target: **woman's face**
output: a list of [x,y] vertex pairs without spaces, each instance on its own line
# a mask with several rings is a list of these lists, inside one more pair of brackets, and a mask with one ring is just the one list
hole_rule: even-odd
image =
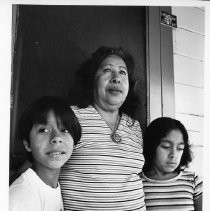
[[95,76],[94,95],[94,103],[95,103],[102,109],[106,111],[114,110],[118,110],[125,100],[128,93],[129,87],[128,75],[127,68],[125,63],[119,56],[115,55],[110,55],[103,60],[97,71]]

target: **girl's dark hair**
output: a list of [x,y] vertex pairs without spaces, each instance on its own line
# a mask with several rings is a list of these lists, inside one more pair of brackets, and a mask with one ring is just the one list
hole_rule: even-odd
[[[80,139],[81,137],[81,127],[77,118],[72,110],[69,105],[67,101],[61,98],[53,96],[43,96],[35,101],[25,109],[20,119],[18,127],[18,139],[21,141],[26,140],[29,144],[30,146],[30,132],[34,124],[46,124],[48,112],[53,111],[56,117],[58,123],[59,121],[67,128],[70,133],[74,141],[75,146]],[[33,161],[32,153],[28,153],[27,152],[29,161]]]
[[167,136],[170,131],[175,129],[179,130],[182,134],[183,135],[184,145],[185,143],[183,154],[179,165],[176,170],[179,171],[182,169],[186,168],[192,160],[192,154],[189,143],[188,133],[186,129],[183,124],[179,121],[175,119],[173,119],[169,117],[161,117],[152,121],[148,127],[147,128],[143,136],[143,142],[144,144],[143,151],[145,159],[145,163],[143,169],[146,172],[150,170],[153,165],[156,153],[156,150],[159,144],[161,139]]
[[93,104],[94,100],[93,96],[94,84],[95,75],[100,65],[105,58],[111,55],[116,55],[120,57],[125,63],[127,68],[129,84],[129,89],[127,97],[120,109],[120,111],[132,116],[134,113],[138,105],[139,101],[135,92],[135,88],[136,80],[134,77],[134,72],[135,66],[134,59],[129,53],[125,51],[120,47],[116,48],[117,47],[109,47],[103,46],[99,48],[98,48],[95,53],[92,54],[92,57],[85,61],[77,71],[76,74],[76,80],[78,85],[79,99],[77,103],[76,103],[80,108],[84,108],[88,106]]

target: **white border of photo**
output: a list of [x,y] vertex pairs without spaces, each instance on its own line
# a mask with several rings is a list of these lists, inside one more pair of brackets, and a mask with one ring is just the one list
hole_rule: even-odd
[[205,25],[206,29],[205,60],[205,79],[204,90],[205,94],[204,109],[204,149],[204,168],[203,172],[204,176],[204,195],[203,210],[208,210],[208,201],[207,197],[210,196],[209,180],[210,164],[209,166],[210,156],[209,146],[210,144],[209,138],[210,118],[210,75],[209,71],[210,61],[210,40],[209,42],[210,34],[209,30],[210,22],[210,2],[206,1],[192,0],[178,0],[174,1],[166,0],[156,0],[143,0],[139,1],[135,0],[119,0],[115,1],[111,0],[92,1],[92,0],[47,0],[18,0],[14,1],[6,0],[1,0],[0,5],[0,65],[1,63],[0,72],[0,126],[1,130],[0,135],[0,144],[1,148],[0,159],[1,168],[0,173],[0,188],[1,210],[8,210],[9,165],[9,161],[10,119],[10,99],[11,77],[11,69],[12,49],[11,45],[12,41],[12,4],[33,4],[40,5],[38,4],[57,5],[130,5],[141,6],[139,5],[148,6],[193,6],[198,7],[202,6],[205,7],[206,19]]

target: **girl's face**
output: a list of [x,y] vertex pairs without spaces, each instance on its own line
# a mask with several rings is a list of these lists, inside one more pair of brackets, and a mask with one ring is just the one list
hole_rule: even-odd
[[101,108],[105,110],[109,110],[109,108],[117,108],[117,109],[122,105],[126,98],[128,93],[129,87],[128,74],[126,65],[124,61],[118,56],[114,55],[110,55],[104,59],[96,73],[95,77],[94,98],[94,102]]
[[68,130],[59,122],[58,126],[57,120],[53,112],[49,111],[47,118],[46,124],[34,124],[30,132],[30,145],[24,140],[24,144],[27,151],[32,152],[33,157],[35,166],[40,169],[46,168],[51,169],[59,169],[70,157],[72,153],[74,142],[72,137]]
[[160,144],[158,146],[156,150],[156,155],[154,159],[154,164],[153,168],[154,168],[160,173],[163,175],[174,172],[175,169],[179,166],[183,152],[185,144],[184,145],[183,135],[180,130],[176,129],[172,129],[168,134],[168,135],[160,140]]

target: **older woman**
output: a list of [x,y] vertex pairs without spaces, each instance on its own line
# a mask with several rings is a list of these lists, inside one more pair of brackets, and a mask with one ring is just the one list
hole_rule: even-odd
[[80,81],[83,95],[82,102],[72,108],[77,116],[82,127],[82,136],[74,150],[70,160],[64,166],[61,171],[60,180],[65,210],[101,210],[107,210],[111,211],[118,210],[145,210],[144,193],[141,179],[138,175],[142,170],[144,159],[142,152],[142,136],[139,122],[129,116],[135,111],[136,105],[134,102],[133,92],[135,84],[133,80],[134,62],[132,57],[121,48],[100,47],[92,56],[89,60],[85,62],[79,71]]

